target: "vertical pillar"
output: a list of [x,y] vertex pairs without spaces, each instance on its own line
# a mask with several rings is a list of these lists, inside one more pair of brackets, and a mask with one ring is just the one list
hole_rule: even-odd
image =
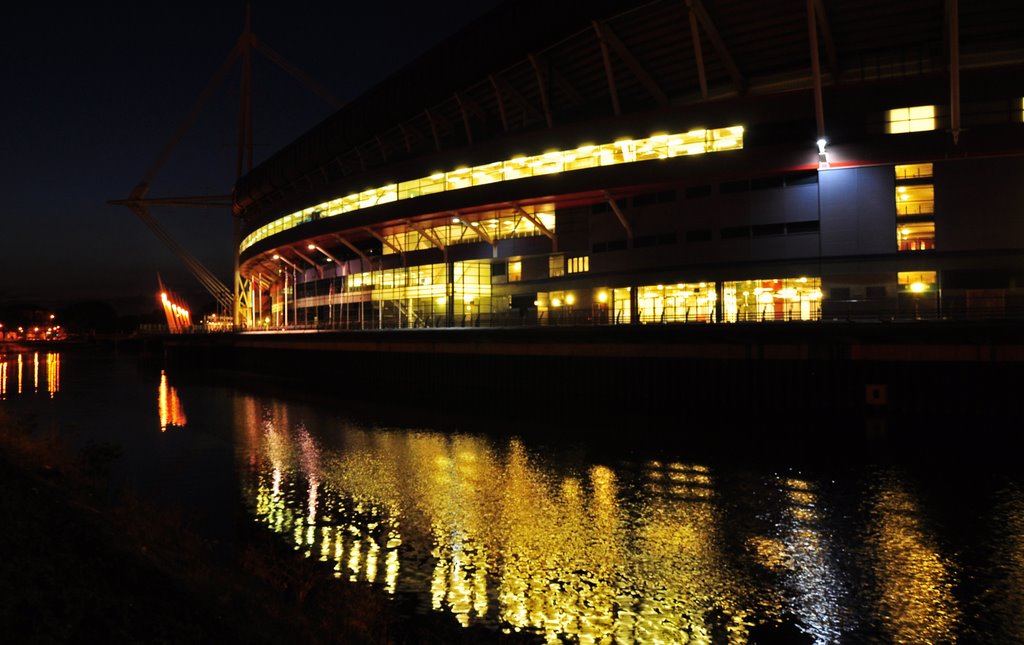
[[447,319],[446,326],[450,327],[454,326],[455,311],[454,306],[455,305],[454,298],[455,293],[454,274],[454,263],[446,259],[445,265],[446,267],[446,317]]
[[639,301],[639,296],[638,298],[639,290],[637,285],[633,285],[629,288],[630,306],[630,324],[639,324],[640,320]]
[[719,323],[724,322],[723,314],[724,298],[724,283],[720,281],[715,282],[716,295],[714,317],[714,322]]

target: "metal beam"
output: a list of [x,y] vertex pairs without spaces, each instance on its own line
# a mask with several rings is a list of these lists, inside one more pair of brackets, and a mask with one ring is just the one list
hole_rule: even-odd
[[951,128],[954,145],[957,145],[960,132],[960,96],[959,73],[959,31],[958,0],[947,0],[946,6],[949,28],[949,53],[950,61],[949,68],[950,72]]
[[425,112],[428,119],[435,144],[436,151],[441,152],[441,145],[438,130],[433,115],[428,108]]
[[605,69],[614,115],[619,116],[621,112],[614,72],[607,43],[604,38],[602,32],[601,23],[595,20],[592,24],[596,34],[600,48]]
[[607,190],[603,194],[607,202],[625,230],[627,234],[627,239],[632,240],[633,238],[633,232],[629,222],[617,203]]
[[455,92],[454,96],[458,105],[463,119],[464,127],[468,143],[472,146],[473,140],[472,131],[468,112],[462,98],[458,92]]
[[814,97],[817,134],[819,140],[825,136],[825,131],[820,64],[815,13],[816,0],[807,0],[807,14],[811,61],[814,86]]
[[372,270],[372,261],[363,251],[359,249],[345,238],[338,234],[334,234],[335,238],[350,250],[357,255],[360,259],[366,263],[368,267]]
[[294,247],[290,247],[293,252],[300,258],[304,261],[309,264],[315,269],[316,269],[321,278],[323,277],[323,270],[321,266],[316,263],[310,258]]
[[143,203],[132,204],[131,209],[151,230],[183,263],[193,275],[214,298],[225,311],[231,311],[234,305],[234,293],[173,238],[169,234],[152,215]]
[[372,229],[368,227],[364,227],[363,229],[382,244],[401,256],[405,265],[406,255],[405,251],[396,246]]
[[553,128],[553,121],[548,94],[547,79],[541,64],[537,57],[531,53],[529,59],[534,69],[544,114],[548,128]]
[[489,79],[492,85],[499,111],[499,114],[504,131],[508,132],[509,128],[508,123],[507,116],[501,90],[497,81],[493,75],[489,75]]
[[622,59],[644,87],[657,101],[661,107],[666,107],[670,104],[667,96],[654,79],[621,40],[617,36],[608,24],[603,24],[600,29],[604,39],[615,51],[618,56]]
[[586,102],[582,95],[565,77],[557,68],[555,68],[549,60],[548,63],[548,69],[552,82],[556,84],[568,95],[570,100],[573,105],[580,105]]
[[407,153],[412,153],[412,148],[411,139],[407,128],[408,127],[401,123],[400,122],[399,127],[404,140]]
[[411,222],[407,222],[410,228],[416,231],[425,239],[444,253],[447,259],[447,247],[435,233],[430,229]]
[[319,251],[333,262],[334,262],[336,266],[342,266],[344,263],[326,250],[318,245],[314,244],[315,250]]
[[528,220],[546,236],[552,241],[552,252],[557,252],[557,235],[551,231],[533,214],[529,213],[516,203],[510,203],[510,206],[517,212]]
[[693,44],[695,60],[697,68],[699,85],[702,99],[707,100],[708,94],[705,68],[703,58],[701,40],[696,16],[692,8],[688,8],[688,15],[691,35],[691,39]]
[[526,112],[538,120],[545,118],[543,114],[504,78],[499,76],[493,76],[501,86],[502,90],[516,102]]
[[458,218],[461,225],[469,230],[475,232],[489,244],[492,246],[496,246],[496,240],[484,229],[485,227],[479,221],[469,222],[461,218],[463,217],[457,211],[451,211],[450,213],[454,218]]
[[828,59],[829,69],[833,84],[837,84],[841,71],[837,51],[825,10],[822,0],[814,0],[818,29],[824,45],[827,59]]
[[230,195],[218,195],[214,196],[191,196],[175,197],[128,199],[122,200],[108,200],[109,204],[126,206],[130,208],[137,204],[195,208],[230,208],[232,204]]
[[745,90],[745,81],[734,61],[720,34],[700,0],[686,0],[687,6],[694,11],[700,23],[733,81],[739,94],[743,94]]

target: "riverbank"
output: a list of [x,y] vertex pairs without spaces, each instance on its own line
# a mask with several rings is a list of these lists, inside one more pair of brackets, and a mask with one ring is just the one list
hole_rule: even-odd
[[241,513],[237,519],[237,543],[229,549],[190,530],[188,518],[126,495],[109,496],[105,476],[110,460],[117,458],[117,446],[97,446],[75,453],[58,437],[36,436],[32,418],[17,418],[0,408],[0,514],[8,520],[0,534],[0,632],[12,642],[277,642],[468,643],[508,641],[502,634],[459,627],[450,616],[435,614],[406,618],[402,599],[392,599],[376,588],[335,581],[315,563],[299,557]]

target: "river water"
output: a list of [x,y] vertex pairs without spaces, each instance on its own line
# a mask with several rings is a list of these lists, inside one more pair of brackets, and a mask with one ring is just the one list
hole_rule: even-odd
[[[903,442],[880,423],[817,445],[768,430],[752,450],[750,437],[709,444],[685,439],[729,430],[688,424],[686,418],[587,429],[488,419],[394,423],[395,414],[341,403],[170,375],[153,362],[84,352],[0,353],[0,404],[31,420],[25,432],[61,434],[85,449],[108,455],[118,484],[193,516],[199,528],[228,541],[239,513],[279,535],[300,557],[320,561],[324,576],[377,586],[389,594],[415,598],[419,611],[447,612],[463,624],[534,633],[540,640],[592,642],[1024,642],[1024,474],[1006,449],[944,447],[926,433]],[[837,425],[821,420],[820,436],[838,433]]]

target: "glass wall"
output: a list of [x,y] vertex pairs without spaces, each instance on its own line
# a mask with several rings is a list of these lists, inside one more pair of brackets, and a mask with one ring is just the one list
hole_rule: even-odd
[[641,322],[713,322],[717,295],[714,283],[681,283],[665,285],[660,284],[656,285],[638,287],[638,315]]
[[[533,206],[523,206],[521,210],[511,208],[449,219],[436,225],[424,227],[430,236],[435,236],[446,246],[492,240],[506,239],[542,235],[541,231],[525,213],[534,217],[550,232],[554,232],[556,226],[555,207],[553,203]],[[398,251],[405,252],[436,248],[436,244],[416,229],[384,236],[383,254],[394,254]]]
[[819,320],[821,316],[822,291],[820,278],[799,277],[795,278],[749,280],[723,283],[723,317],[726,322],[798,320]]
[[246,236],[240,246],[240,252],[265,238],[300,224],[404,199],[503,181],[582,169],[732,150],[742,149],[744,129],[741,125],[723,128],[693,130],[685,133],[659,134],[639,139],[624,139],[600,145],[584,145],[572,150],[553,151],[531,156],[518,156],[508,160],[436,173],[426,177],[369,189],[325,202],[285,216],[263,226]]
[[[451,286],[448,282],[446,265],[442,263],[355,273],[344,277],[342,287],[337,293],[333,291],[298,298],[298,325],[363,329],[446,326],[450,312],[453,318],[452,323],[459,326],[476,324],[482,319],[486,320],[493,312],[491,294],[491,266],[486,261],[453,262]],[[314,294],[325,290],[305,285],[303,292]]]

